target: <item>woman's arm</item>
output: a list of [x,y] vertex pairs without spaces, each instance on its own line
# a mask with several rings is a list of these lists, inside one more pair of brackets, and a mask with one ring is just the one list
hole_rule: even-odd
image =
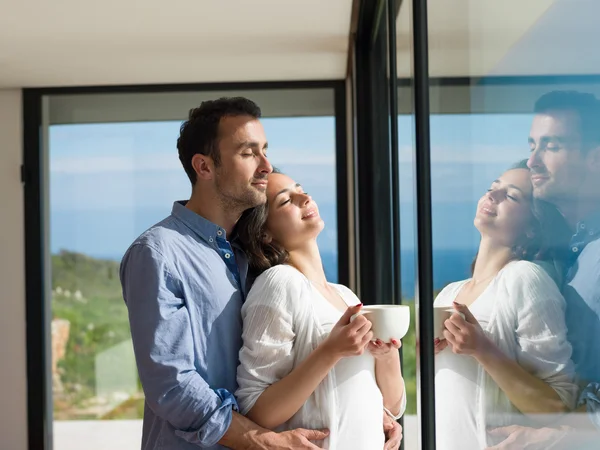
[[396,419],[403,414],[405,405],[405,387],[402,375],[399,354],[398,350],[401,345],[400,341],[395,340],[390,344],[385,344],[378,340],[374,343],[369,343],[369,349],[375,358],[375,371],[377,384],[382,394],[384,406]]
[[327,339],[323,342],[311,353],[309,357],[287,375],[267,388],[260,396],[247,414],[249,418],[265,428],[273,429],[290,419],[302,406],[333,367],[342,357],[360,355],[372,338],[371,325],[364,316],[359,316],[351,322],[351,317],[359,312],[362,305],[360,304],[348,308],[334,327]]
[[464,319],[458,314],[454,314],[445,322],[446,328],[444,336],[453,352],[459,354],[465,354],[473,356],[507,396],[516,408],[524,414],[557,413],[567,412],[569,409],[555,390],[545,382],[528,372],[516,362],[505,355],[485,334],[476,319],[465,305],[454,303],[454,308],[465,315]]

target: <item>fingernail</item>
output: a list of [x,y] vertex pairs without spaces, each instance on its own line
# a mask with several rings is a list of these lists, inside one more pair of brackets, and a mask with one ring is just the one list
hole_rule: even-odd
[[434,340],[434,344],[437,345],[440,341],[440,339],[439,338],[435,338]]
[[398,341],[396,339],[392,339],[391,342],[395,345],[397,345]]

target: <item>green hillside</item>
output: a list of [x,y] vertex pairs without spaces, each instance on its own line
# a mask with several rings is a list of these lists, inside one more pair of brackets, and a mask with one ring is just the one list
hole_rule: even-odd
[[[71,323],[65,356],[58,365],[63,388],[62,392],[55,392],[55,419],[130,418],[141,418],[143,402],[138,395],[125,399],[118,407],[108,408],[97,396],[96,370],[95,365],[97,355],[121,343],[130,339],[127,311],[122,297],[118,271],[119,263],[114,261],[95,259],[85,255],[66,251],[52,256],[52,286],[53,292],[52,311],[53,319],[66,319]],[[407,336],[403,340],[404,365],[403,369],[408,397],[407,414],[416,414],[415,351],[414,319]],[[412,316],[414,318],[414,306],[410,301]]]

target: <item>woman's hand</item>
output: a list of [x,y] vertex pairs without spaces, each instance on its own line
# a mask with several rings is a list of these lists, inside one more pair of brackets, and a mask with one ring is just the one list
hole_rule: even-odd
[[478,322],[469,310],[467,306],[453,302],[454,309],[458,312],[464,314],[464,318],[459,314],[454,314],[448,319],[444,323],[446,329],[442,332],[449,348],[456,354],[463,354],[472,356],[476,358],[487,352],[493,344],[487,336]]
[[445,339],[434,338],[434,354],[436,355],[445,349],[448,345],[448,341]]
[[390,343],[385,343],[378,339],[377,340],[369,342],[368,349],[373,356],[377,359],[386,359],[390,357],[394,357],[398,355],[398,351],[402,345],[401,341],[396,339],[392,339]]
[[373,337],[371,330],[371,322],[366,319],[363,315],[359,315],[353,320],[351,320],[352,316],[359,313],[362,303],[355,306],[349,307],[333,328],[329,335],[321,345],[338,358],[361,355]]

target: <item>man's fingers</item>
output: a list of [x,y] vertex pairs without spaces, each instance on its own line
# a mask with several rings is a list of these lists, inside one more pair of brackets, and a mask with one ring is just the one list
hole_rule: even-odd
[[524,447],[513,446],[512,444],[515,444],[516,440],[516,435],[512,435],[508,437],[508,438],[496,445],[491,447],[487,447],[486,450],[520,450]]
[[490,429],[489,429],[487,433],[491,436],[496,437],[506,437],[510,435],[519,429],[519,427],[515,425],[511,425],[509,426],[501,427]]
[[321,430],[316,430],[306,429],[298,428],[300,429],[296,429],[296,432],[307,439],[311,441],[322,440],[326,438],[329,434],[329,430],[325,429]]

